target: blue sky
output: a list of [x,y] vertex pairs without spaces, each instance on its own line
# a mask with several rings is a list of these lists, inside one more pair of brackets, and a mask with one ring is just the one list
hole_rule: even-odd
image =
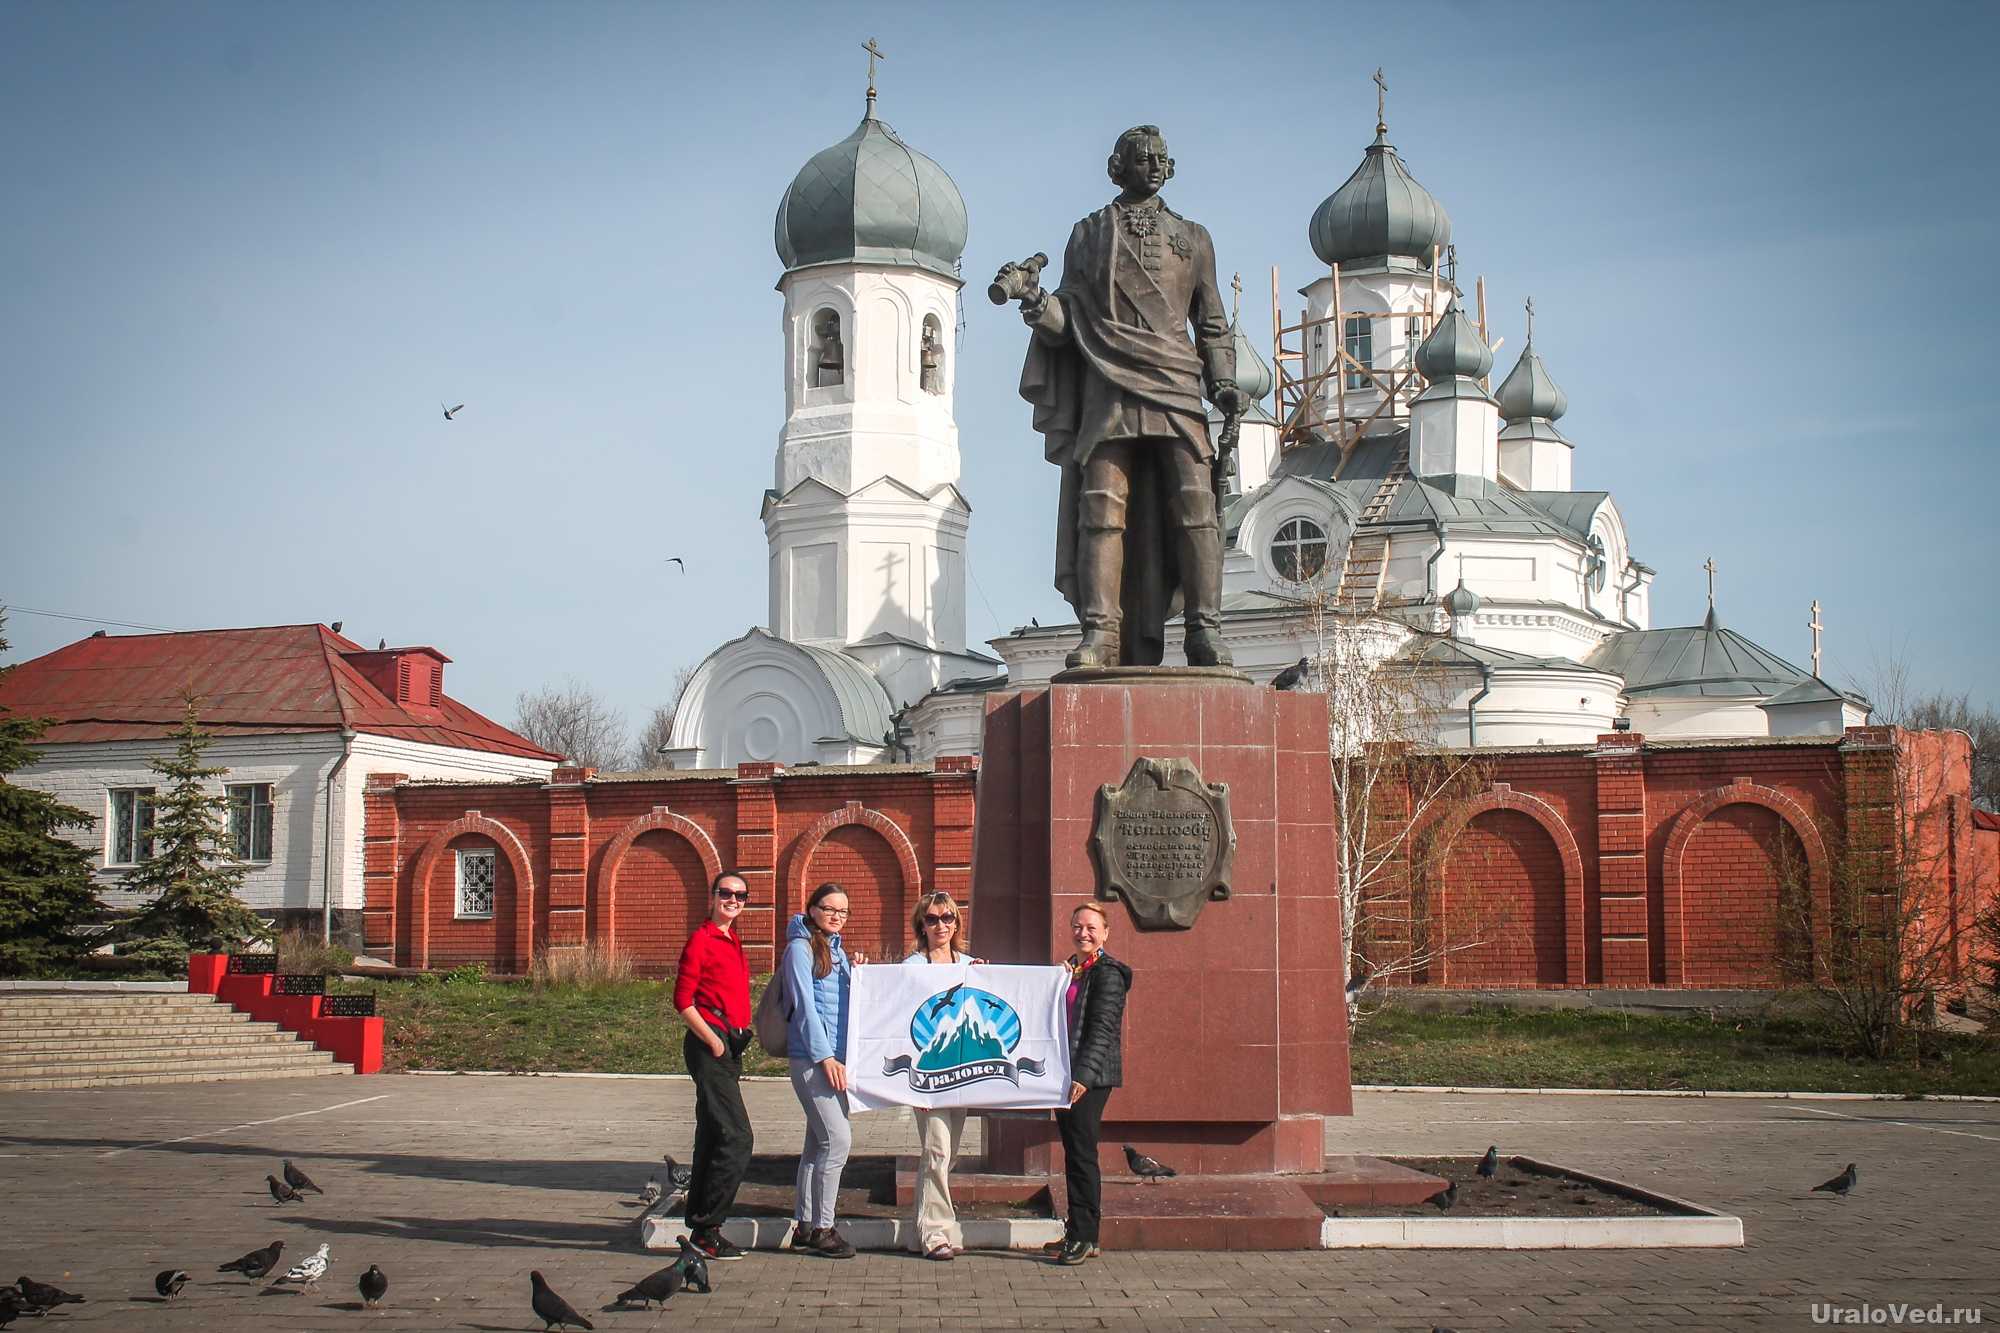
[[[2000,617],[1993,610],[1994,241],[2000,133],[1985,94],[2000,11],[1991,5],[1488,4],[1176,6],[473,4],[12,4],[0,9],[0,265],[0,446],[6,453],[0,603],[177,629],[339,619],[357,640],[432,644],[453,658],[447,690],[504,721],[518,691],[574,674],[637,718],[668,695],[674,670],[765,618],[765,546],[757,515],[784,409],[773,211],[796,169],[860,118],[867,37],[883,48],[880,115],[956,178],[972,219],[957,405],[971,524],[969,622],[975,640],[1065,612],[1048,581],[1055,483],[1015,392],[1023,333],[979,288],[1002,259],[1059,247],[1072,220],[1109,197],[1101,163],[1118,129],[1145,120],[1164,126],[1179,168],[1168,199],[1214,233],[1223,270],[1244,273],[1246,326],[1266,327],[1270,265],[1279,264],[1289,312],[1315,271],[1305,224],[1372,137],[1375,67],[1388,76],[1391,140],[1452,216],[1463,281],[1485,274],[1503,372],[1520,347],[1521,298],[1535,297],[1537,346],[1569,399],[1577,487],[1616,493],[1638,557],[1657,568],[1654,624],[1692,624],[1704,611],[1703,557],[1716,558],[1724,623],[1803,664],[1808,603],[1823,603],[1829,677],[1864,677],[1875,658],[1907,658],[1917,684],[1999,702]],[[15,610],[6,629],[18,662],[95,626]]]

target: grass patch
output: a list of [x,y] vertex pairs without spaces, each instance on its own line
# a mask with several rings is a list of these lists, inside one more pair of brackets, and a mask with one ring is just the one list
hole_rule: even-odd
[[1776,1016],[1630,1014],[1597,1010],[1514,1010],[1490,1005],[1462,1012],[1423,1012],[1392,1006],[1375,1015],[1356,1033],[1351,1050],[1355,1083],[1513,1087],[1562,1087],[1724,1091],[1782,1090],[1861,1093],[2000,1095],[2000,1049],[1990,1037],[1928,1035],[1924,1060],[1876,1062],[1851,1055],[1839,1035],[1809,1018]]

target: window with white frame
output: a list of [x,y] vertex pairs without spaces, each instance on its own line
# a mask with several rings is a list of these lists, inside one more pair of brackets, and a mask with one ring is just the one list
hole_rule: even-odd
[[265,784],[228,784],[225,788],[228,805],[229,828],[234,856],[241,861],[269,861],[272,856],[272,785]]
[[1405,340],[1403,352],[1403,364],[1408,365],[1414,364],[1415,352],[1427,335],[1424,316],[1420,314],[1406,316],[1405,327]]
[[1295,518],[1283,523],[1271,545],[1270,553],[1273,566],[1280,577],[1292,582],[1305,582],[1318,575],[1325,565],[1328,547],[1326,531],[1319,525],[1307,518]]
[[491,918],[493,914],[494,891],[497,875],[497,848],[463,848],[456,852],[456,916],[460,918]]
[[107,865],[134,865],[155,855],[152,831],[154,824],[153,787],[113,789],[110,794],[109,845],[107,849]]
[[[1372,367],[1374,362],[1373,335],[1373,319],[1366,316],[1352,316],[1344,321],[1344,346],[1348,357],[1360,366]],[[1371,378],[1358,369],[1349,369],[1345,386],[1350,389],[1362,388],[1371,383]]]

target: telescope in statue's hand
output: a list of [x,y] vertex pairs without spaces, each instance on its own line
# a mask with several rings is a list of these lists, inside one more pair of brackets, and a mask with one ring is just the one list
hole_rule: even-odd
[[1039,252],[1018,263],[1010,262],[1002,266],[988,289],[989,300],[996,305],[1003,305],[1009,300],[1024,300],[1032,298],[1040,291],[1040,273],[1049,260],[1046,254]]

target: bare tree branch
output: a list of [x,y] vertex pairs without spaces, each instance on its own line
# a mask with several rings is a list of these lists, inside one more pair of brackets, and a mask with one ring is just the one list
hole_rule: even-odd
[[696,671],[697,667],[684,665],[674,672],[671,688],[674,703],[654,706],[641,728],[633,746],[627,767],[635,771],[662,768],[666,762],[662,752],[669,742],[680,699]]
[[541,747],[562,755],[572,764],[607,769],[619,769],[627,751],[626,720],[590,687],[572,676],[559,685],[547,685],[536,691],[523,691],[518,697],[515,730]]

